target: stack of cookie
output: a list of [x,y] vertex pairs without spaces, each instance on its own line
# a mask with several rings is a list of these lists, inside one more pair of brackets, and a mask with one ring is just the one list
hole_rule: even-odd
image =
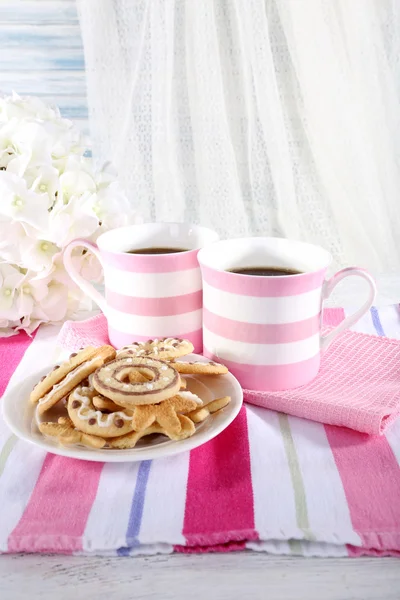
[[[56,367],[36,385],[31,394],[31,401],[37,404],[38,427],[43,434],[57,437],[62,444],[80,444],[96,448],[133,448],[141,438],[154,434],[162,434],[173,440],[181,440],[195,434],[195,424],[203,421],[229,403],[230,397],[219,398],[204,406],[201,397],[186,390],[186,375],[202,374],[207,375],[222,375],[228,372],[225,366],[212,362],[185,362],[178,359],[194,351],[190,341],[172,338],[136,343],[125,347],[117,352],[110,345],[99,348],[88,347],[72,354],[66,362]],[[56,422],[43,420],[45,413],[60,402],[66,412]]]

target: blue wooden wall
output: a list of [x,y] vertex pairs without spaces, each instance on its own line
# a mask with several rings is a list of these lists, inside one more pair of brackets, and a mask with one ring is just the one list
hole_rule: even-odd
[[45,101],[58,105],[63,116],[70,118],[88,134],[88,121],[83,50],[78,18],[74,0],[0,0],[0,93],[7,94],[14,90],[18,93],[39,96]]

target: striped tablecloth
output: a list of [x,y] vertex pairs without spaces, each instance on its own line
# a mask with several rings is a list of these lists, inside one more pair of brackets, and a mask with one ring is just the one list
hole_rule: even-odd
[[[351,556],[363,554],[399,554],[400,547],[400,421],[396,421],[384,436],[370,436],[343,428],[326,425],[247,405],[228,429],[212,441],[190,452],[173,457],[140,463],[108,464],[85,462],[48,454],[40,449],[17,440],[0,420],[0,552],[45,552],[130,555],[163,552],[223,551],[239,549],[322,556]],[[0,341],[0,392],[61,357],[62,352],[56,345],[57,327],[42,327],[32,340],[23,334]],[[357,330],[400,338],[400,323],[398,306],[370,312],[357,326]]]

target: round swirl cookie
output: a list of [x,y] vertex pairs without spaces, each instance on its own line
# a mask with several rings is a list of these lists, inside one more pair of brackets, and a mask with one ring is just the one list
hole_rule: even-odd
[[178,338],[169,338],[171,337],[151,340],[150,338],[147,342],[135,342],[132,344],[124,347],[117,352],[117,358],[130,357],[128,356],[143,357],[150,357],[168,361],[184,356],[193,352],[194,348],[192,342]]
[[[93,397],[93,403],[96,409],[103,411],[112,412],[116,412],[122,408],[110,399],[102,395],[98,395]],[[128,379],[132,382],[143,381],[151,381],[143,376],[138,372],[131,372]],[[187,383],[185,379],[181,377],[181,386],[180,390],[185,390],[187,386]],[[180,395],[183,393],[180,391]]]
[[[114,401],[117,405],[129,408],[135,405],[154,404],[161,402],[176,395],[181,386],[180,374],[168,363],[148,357],[138,357],[131,356],[115,359],[97,370],[93,376],[92,382],[95,389],[104,396]],[[153,378],[149,381],[134,381],[130,380],[130,373],[137,372]]]

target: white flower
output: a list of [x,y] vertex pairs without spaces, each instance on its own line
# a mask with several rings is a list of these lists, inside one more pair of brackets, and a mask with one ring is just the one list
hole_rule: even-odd
[[83,170],[74,169],[65,171],[60,177],[60,185],[58,203],[67,204],[72,197],[78,197],[96,190],[96,184],[92,176]]
[[46,104],[37,97],[24,96],[23,98],[14,92],[11,96],[4,97],[0,97],[0,122],[3,121],[7,122],[13,119],[23,120],[29,118],[37,118],[43,120],[55,120],[60,118],[59,108],[55,107],[52,107]]
[[49,197],[52,205],[58,192],[59,184],[59,175],[56,168],[45,165],[44,166],[28,169],[24,174],[24,178],[30,186],[32,190],[38,193],[46,193]]
[[49,271],[52,266],[52,261],[53,257],[59,250],[57,245],[45,239],[36,239],[25,236],[20,242],[21,261],[25,268],[31,269],[32,271],[39,272],[44,270]]
[[0,168],[6,167],[10,161],[17,157],[26,165],[30,164],[31,166],[51,164],[61,172],[70,156],[77,155],[82,156],[85,151],[85,139],[82,133],[69,120],[61,118],[58,109],[46,105],[40,100],[36,98],[21,98],[15,94],[11,97],[0,98]]
[[81,198],[78,196],[72,196],[67,204],[61,204],[58,199],[50,214],[49,221],[49,239],[62,248],[74,239],[82,237],[89,238],[93,235],[98,227],[98,218],[93,214],[85,214],[81,208]]
[[33,274],[28,271],[23,278],[23,279],[18,290],[16,301],[19,313],[22,316],[31,314],[37,304],[41,302],[46,296],[48,292],[47,283],[49,282],[45,279],[41,279],[37,277],[36,273]]
[[14,221],[10,221],[10,219],[0,215],[0,261],[3,262],[14,263],[19,265],[21,261],[21,243],[26,236],[26,231],[22,223]]
[[95,214],[101,224],[102,232],[107,230],[126,225],[141,222],[136,213],[127,200],[121,189],[117,183],[114,182],[106,187],[101,187],[96,193],[89,196],[82,200],[82,210],[89,214]]
[[17,121],[15,119],[5,123],[0,123],[0,169],[5,169],[9,163],[15,156],[16,149],[13,147],[12,136],[14,132],[17,125]]
[[49,210],[49,199],[47,194],[38,194],[28,189],[25,180],[12,173],[5,171],[0,171],[0,217],[8,217],[12,221],[24,222],[41,231],[46,231],[48,227]]
[[[3,160],[8,174],[13,173],[19,177],[23,177],[24,173],[29,166],[31,157],[29,153],[23,154],[16,153],[14,148],[8,147],[6,151],[3,154]],[[30,187],[29,183],[27,187]]]
[[76,292],[79,296],[79,289],[70,277],[64,267],[63,260],[63,252],[59,252],[52,257],[52,266],[49,272],[53,280],[71,289],[75,287],[76,288]]
[[33,311],[32,312],[32,318],[40,319],[45,322],[56,322],[64,319],[67,313],[68,297],[68,289],[64,286],[56,282],[51,281],[48,286],[46,296],[41,301],[36,303]]
[[39,194],[47,194],[49,197],[49,206],[54,203],[59,187],[59,174],[56,168],[49,164],[45,164],[32,166],[24,160],[24,156],[15,156],[8,164],[7,173],[14,173],[25,180],[28,189]]
[[13,320],[18,319],[19,313],[17,303],[19,289],[24,279],[24,274],[20,272],[20,270],[8,264],[0,263],[0,319]]
[[[94,168],[92,159],[85,157],[84,137],[70,120],[61,118],[58,109],[48,106],[37,98],[13,96],[0,99],[0,336],[6,336],[21,329],[31,333],[41,323],[60,321],[75,314],[77,310],[91,308],[91,302],[66,273],[62,259],[62,251],[69,242],[79,237],[94,241],[105,230],[129,223],[138,223],[139,219],[116,182],[116,175],[109,163],[99,171]],[[101,266],[93,255],[77,249],[73,255],[73,261],[81,274],[92,281],[100,281],[102,277]]]
[[114,167],[110,162],[105,162],[101,167],[101,168],[96,171],[96,176],[97,188],[99,189],[105,187],[117,181],[117,173]]
[[[0,124],[12,122],[29,126],[21,128],[17,134],[17,144],[38,146],[41,141],[45,142],[46,147],[51,143],[52,153],[56,158],[70,155],[74,153],[83,154],[85,150],[84,145],[84,136],[73,124],[70,120],[62,118],[57,107],[48,106],[38,98],[32,97],[20,97],[16,94],[10,97],[0,98]],[[45,136],[39,132],[41,126],[47,131]],[[35,126],[30,129],[29,124]]]
[[57,128],[53,123],[32,121],[24,121],[16,127],[11,139],[13,147],[18,155],[26,155],[29,160],[33,165],[46,163],[51,161],[54,146],[57,142]]
[[4,319],[0,319],[0,338],[10,337],[14,335],[15,335],[16,331],[15,329],[19,324],[18,322],[8,321],[10,320]]
[[43,321],[58,321],[66,315],[68,290],[62,285],[52,280],[51,276],[42,276],[28,271],[25,276],[19,290],[18,298],[17,300],[21,315],[28,315],[33,319],[40,319]]
[[34,241],[40,232],[38,230],[23,222],[11,221],[6,217],[0,215],[0,262],[15,263],[16,266],[24,267],[23,261],[21,257],[21,252],[24,246],[29,243],[29,240]]

